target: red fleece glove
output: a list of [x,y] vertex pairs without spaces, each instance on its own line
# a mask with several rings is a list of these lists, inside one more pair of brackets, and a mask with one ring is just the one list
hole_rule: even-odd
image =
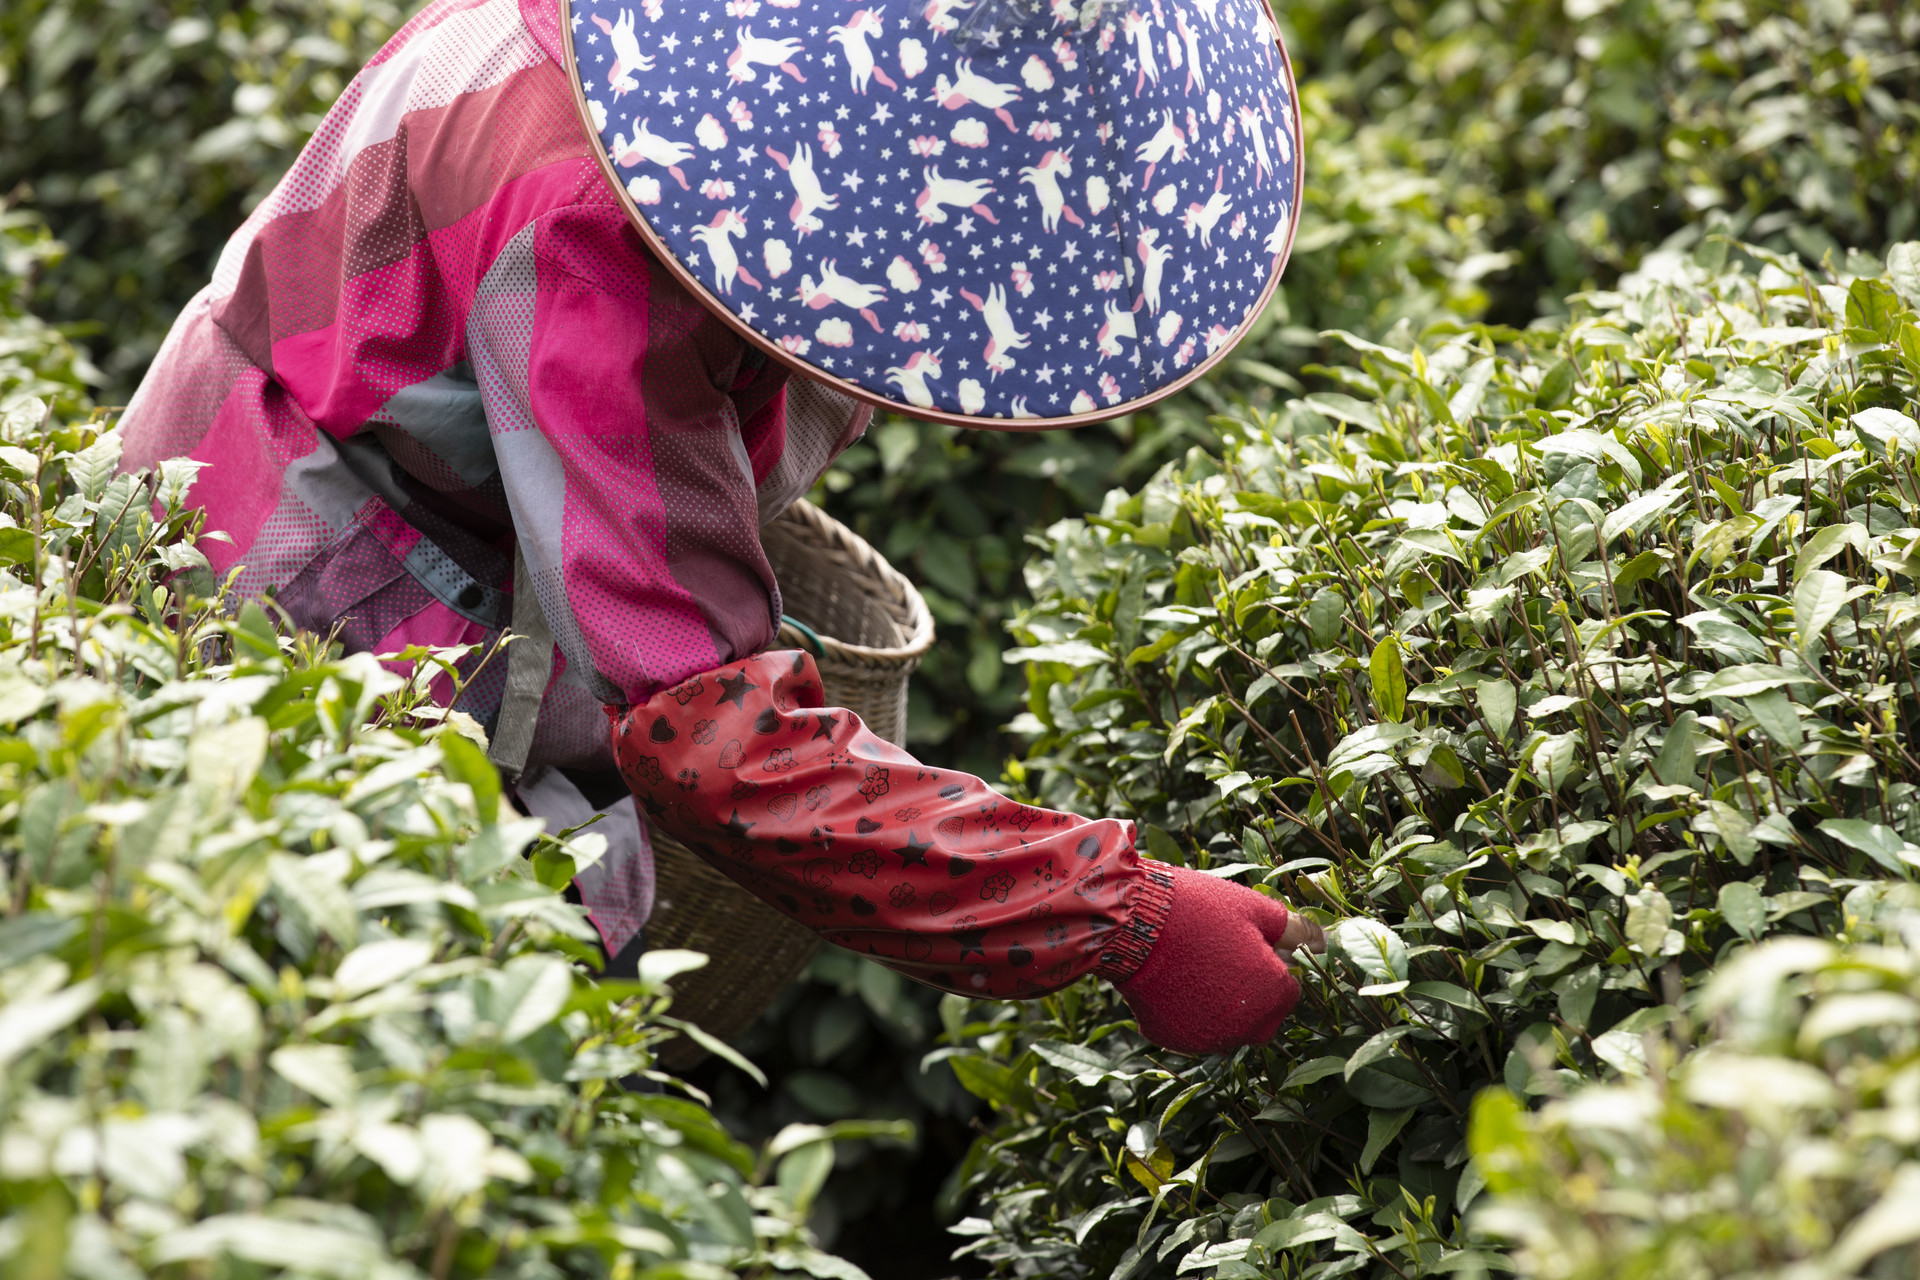
[[1167,918],[1146,960],[1132,976],[1116,984],[1133,1012],[1143,1036],[1173,1051],[1196,1055],[1222,1052],[1271,1039],[1299,1001],[1299,984],[1275,948],[1285,942],[1310,942],[1317,928],[1304,938],[1288,938],[1289,910],[1258,892],[1225,880],[1188,869],[1151,864],[1173,878],[1173,899]]

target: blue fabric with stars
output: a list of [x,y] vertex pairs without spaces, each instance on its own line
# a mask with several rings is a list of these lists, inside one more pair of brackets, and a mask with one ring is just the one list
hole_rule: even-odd
[[973,417],[1056,417],[1119,412],[1193,372],[1232,345],[1284,263],[1297,202],[1300,141],[1286,60],[1264,0],[897,0],[862,8],[846,0],[570,0],[576,69],[593,123],[635,210],[718,304],[801,362],[899,406]]

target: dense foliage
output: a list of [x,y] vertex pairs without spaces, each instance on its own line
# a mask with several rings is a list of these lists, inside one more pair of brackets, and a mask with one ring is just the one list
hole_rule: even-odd
[[1306,973],[1304,1005],[1277,1045],[1192,1064],[1150,1051],[1109,992],[1084,986],[1031,1006],[981,1006],[954,1069],[1001,1114],[968,1171],[985,1204],[975,1249],[1011,1275],[1418,1275],[1497,1264],[1459,1225],[1484,1183],[1466,1148],[1468,1107],[1488,1085],[1532,1097],[1659,1060],[1695,990],[1729,951],[1768,934],[1831,935],[1861,918],[1920,860],[1919,768],[1906,745],[1920,702],[1907,648],[1920,628],[1920,428],[1912,417],[1920,360],[1920,245],[1823,273],[1759,248],[1708,238],[1579,303],[1569,322],[1519,331],[1443,324],[1401,349],[1350,338],[1361,367],[1328,372],[1346,388],[1222,422],[1229,443],[1051,530],[1028,578],[1037,603],[1020,621],[1037,746],[1024,774],[1050,803],[1139,818],[1155,855],[1244,879],[1333,924],[1325,964]]
[[733,1045],[767,1074],[770,1089],[715,1058],[691,1074],[691,1081],[712,1093],[714,1114],[742,1141],[758,1144],[792,1124],[828,1124],[853,1118],[903,1121],[914,1129],[907,1140],[847,1141],[837,1144],[835,1173],[816,1199],[809,1225],[824,1246],[881,1279],[925,1280],[953,1274],[952,1242],[942,1228],[957,1217],[957,1169],[974,1136],[973,1120],[983,1107],[944,1066],[922,1071],[920,1062],[942,1032],[937,990],[916,984],[862,956],[828,946],[816,956],[805,979],[791,985]]
[[60,260],[65,247],[53,239],[37,215],[23,210],[0,209],[0,413],[28,397],[47,399],[62,413],[75,413],[87,402],[89,389],[100,381],[99,373],[63,333],[34,314],[30,307],[30,284],[49,264]]
[[48,219],[71,253],[38,283],[36,311],[55,322],[86,326],[118,401],[128,395],[181,305],[205,283],[220,248],[249,208],[267,193],[351,77],[416,5],[401,0],[10,0],[0,8],[0,197],[24,197]]
[[843,1137],[902,1136],[898,1124],[789,1125],[755,1154],[652,1065],[655,1045],[687,1027],[670,1017],[672,976],[705,961],[689,952],[649,952],[635,981],[594,981],[593,929],[559,891],[605,841],[589,832],[559,843],[510,808],[471,723],[444,719],[424,696],[461,653],[410,653],[410,680],[367,654],[335,657],[322,641],[281,637],[258,605],[227,609],[195,544],[201,517],[180,504],[196,464],[166,463],[157,475],[115,475],[120,443],[95,420],[56,426],[42,402],[14,395],[0,431],[0,1015],[0,1261],[20,1275],[604,1276],[861,1275],[815,1248],[804,1226]]
[[1644,1074],[1630,1071],[1614,1084],[1592,1084],[1527,1115],[1504,1091],[1486,1094],[1474,1111],[1471,1146],[1498,1199],[1475,1219],[1479,1232],[1519,1243],[1522,1270],[1552,1280],[1611,1280],[1622,1275],[1670,1278],[1804,1274],[1909,1277],[1920,1270],[1920,1062],[1916,1060],[1920,958],[1913,885],[1859,887],[1848,895],[1841,944],[1809,939],[1772,940],[1727,962],[1700,994],[1698,1026],[1708,1043],[1669,1072],[1656,1042]]

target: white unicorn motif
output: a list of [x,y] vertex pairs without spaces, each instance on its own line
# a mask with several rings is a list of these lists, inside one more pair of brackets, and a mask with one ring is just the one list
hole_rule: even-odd
[[1218,11],[1220,0],[1194,0],[1195,5],[1207,18],[1212,29],[1217,31],[1219,27]]
[[1256,4],[1253,22],[1254,36],[1256,43],[1264,47],[1269,65],[1272,66],[1275,60],[1275,52],[1278,42],[1277,30],[1264,4]]
[[1293,151],[1291,136],[1294,125],[1293,108],[1283,100],[1279,105],[1281,121],[1276,128],[1275,143],[1282,163],[1291,163],[1293,159]]
[[1161,306],[1160,292],[1164,270],[1173,252],[1171,247],[1156,244],[1159,234],[1157,229],[1149,227],[1140,232],[1137,242],[1137,253],[1144,266],[1143,278],[1141,291],[1150,314],[1158,313]]
[[1113,358],[1122,355],[1119,339],[1126,338],[1138,341],[1135,314],[1141,303],[1139,299],[1135,301],[1133,308],[1122,308],[1109,299],[1105,304],[1105,322],[1098,332],[1096,340],[1101,359]]
[[1291,220],[1291,210],[1289,202],[1281,200],[1279,218],[1273,230],[1266,238],[1263,246],[1277,261],[1286,250]]
[[1195,86],[1205,89],[1205,77],[1199,53],[1197,32],[1187,22],[1184,10],[1176,8],[1176,26],[1185,49],[1188,74],[1184,92],[1191,93]]
[[648,131],[648,118],[643,118],[638,125],[635,137],[629,144],[622,133],[617,133],[609,150],[611,158],[622,167],[632,167],[644,160],[665,167],[684,190],[689,189],[689,182],[679,166],[694,155],[694,146],[687,144],[676,143]]
[[973,3],[961,3],[957,0],[930,0],[923,12],[924,19],[938,32],[949,33],[958,28],[959,20],[951,15],[973,8]]
[[866,95],[869,80],[876,80],[889,89],[898,89],[897,83],[879,66],[867,44],[868,38],[883,35],[884,25],[878,8],[856,10],[844,26],[833,26],[828,29],[828,39],[842,46],[851,72],[851,86],[857,94]]
[[1138,9],[1132,9],[1125,15],[1124,24],[1124,36],[1135,45],[1138,68],[1135,93],[1137,98],[1147,79],[1158,84],[1159,70],[1155,57],[1154,42],[1152,36],[1152,22],[1146,13]]
[[889,367],[886,371],[887,381],[901,388],[907,403],[919,408],[931,408],[935,399],[926,385],[927,378],[938,379],[942,371],[939,350],[921,350],[911,353],[903,367]]
[[1204,246],[1210,248],[1210,234],[1219,221],[1231,208],[1231,199],[1222,192],[1224,165],[1217,170],[1215,190],[1204,204],[1190,203],[1183,217],[1183,223],[1190,238],[1197,234]]
[[635,70],[650,71],[654,68],[654,59],[641,55],[635,32],[635,21],[632,9],[625,9],[620,13],[617,23],[610,23],[598,14],[592,15],[592,20],[610,39],[616,59],[607,77],[616,99],[639,86],[629,73]]
[[945,223],[947,216],[941,205],[968,208],[997,226],[997,219],[984,203],[985,198],[994,191],[991,182],[985,179],[959,180],[941,178],[936,167],[930,166],[924,170],[925,188],[914,202],[923,224]]
[[1019,131],[1010,112],[1006,110],[1007,104],[1020,98],[1020,93],[1014,85],[992,81],[973,72],[970,59],[958,59],[954,65],[955,77],[951,83],[943,73],[936,77],[933,92],[934,99],[943,107],[954,111],[969,105],[978,105],[991,111],[1013,132]]
[[1029,347],[1029,335],[1017,331],[1008,310],[1005,288],[996,283],[989,289],[985,299],[963,288],[960,295],[982,313],[989,335],[984,352],[984,358],[992,375],[1012,369],[1015,363],[1007,353]]
[[1169,109],[1163,109],[1162,114],[1163,121],[1159,129],[1144,142],[1136,148],[1136,162],[1144,160],[1148,163],[1143,187],[1151,185],[1155,168],[1170,154],[1175,164],[1184,161],[1187,150],[1187,140],[1185,134],[1174,122],[1173,112]]
[[871,307],[886,297],[885,290],[877,286],[862,284],[837,272],[835,259],[821,262],[821,279],[817,286],[810,274],[803,274],[796,291],[796,300],[811,309],[821,309],[834,302],[857,311],[876,332],[882,332],[881,326]]
[[744,25],[737,30],[737,47],[727,60],[730,81],[735,84],[754,81],[756,77],[753,67],[757,65],[776,67],[800,83],[805,83],[805,77],[792,60],[803,48],[803,42],[796,38],[769,39],[752,37],[749,26]]
[[1071,148],[1046,151],[1037,166],[1020,169],[1021,182],[1033,187],[1039,201],[1043,228],[1050,233],[1056,232],[1061,216],[1077,227],[1084,227],[1085,223],[1068,205],[1059,184],[1059,179],[1072,176]]
[[1243,130],[1253,148],[1256,173],[1255,186],[1263,185],[1271,166],[1264,130],[1260,126],[1260,116],[1249,106],[1243,105],[1238,110],[1238,117]]
[[791,158],[769,145],[765,153],[786,172],[794,188],[796,197],[790,209],[790,219],[801,236],[823,229],[824,223],[814,215],[817,211],[838,209],[839,196],[827,194],[814,170],[811,147],[799,143]]
[[740,214],[731,209],[721,209],[708,225],[695,227],[690,235],[704,247],[713,268],[715,288],[730,296],[733,281],[738,278],[757,289],[764,287],[739,261],[731,239],[745,237],[747,233],[746,223]]

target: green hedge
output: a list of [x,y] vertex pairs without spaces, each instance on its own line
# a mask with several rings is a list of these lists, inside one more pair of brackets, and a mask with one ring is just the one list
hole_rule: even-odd
[[1472,1148],[1496,1196],[1474,1222],[1480,1234],[1517,1243],[1522,1270],[1554,1280],[1807,1274],[1892,1279],[1920,1274],[1920,1060],[1914,1027],[1920,1022],[1920,893],[1903,883],[1848,895],[1845,931],[1835,940],[1772,940],[1731,960],[1702,991],[1695,1018],[1682,1026],[1706,1042],[1675,1068],[1661,1045],[1650,1052],[1648,1078],[1586,1085],[1528,1115],[1503,1093],[1491,1092],[1475,1107]]
[[1097,516],[1055,524],[1027,578],[1037,603],[1019,622],[1035,753],[1015,775],[1046,803],[1141,820],[1150,852],[1274,892],[1330,924],[1331,947],[1279,1044],[1194,1063],[1146,1047],[1109,991],[1085,985],[1034,1005],[974,1005],[953,1067],[1000,1115],[970,1157],[969,1184],[984,1200],[971,1249],[1007,1274],[1073,1276],[1427,1274],[1507,1265],[1459,1224],[1486,1181],[1466,1145],[1469,1106],[1489,1086],[1533,1098],[1593,1078],[1645,1075],[1715,965],[1754,938],[1845,930],[1920,862],[1909,724],[1920,711],[1908,648],[1920,627],[1920,427],[1912,419],[1920,359],[1920,245],[1818,272],[1764,249],[1713,238],[1649,257],[1616,291],[1587,295],[1564,326],[1439,325],[1399,348],[1345,336],[1361,367],[1327,371],[1344,389],[1220,420],[1227,449],[1167,468],[1139,493],[1110,493]]
[[405,680],[368,655],[331,656],[322,641],[282,638],[258,605],[226,609],[195,543],[201,517],[180,507],[194,464],[164,464],[157,475],[115,475],[120,442],[95,419],[64,424],[39,400],[16,396],[0,427],[0,969],[0,1265],[21,1276],[672,1277],[806,1273],[859,1280],[862,1272],[817,1250],[804,1225],[834,1162],[834,1140],[911,1136],[897,1123],[792,1124],[751,1151],[652,1064],[655,1046],[685,1027],[670,1016],[672,977],[705,961],[691,952],[649,952],[635,981],[593,981],[593,929],[559,891],[605,841],[589,832],[558,843],[508,805],[471,721],[443,718],[424,693],[462,652],[410,652],[419,675]]
[[271,189],[347,82],[416,6],[401,0],[11,0],[0,9],[0,196],[24,197],[46,217],[72,252],[38,283],[35,309],[53,322],[85,326],[116,401],[128,395],[181,305],[206,282],[219,251],[246,212]]
[[28,210],[0,209],[0,415],[28,398],[42,398],[63,414],[75,414],[88,402],[90,390],[102,381],[100,373],[62,331],[39,318],[31,309],[30,283],[64,256],[65,247],[51,237],[40,217]]

